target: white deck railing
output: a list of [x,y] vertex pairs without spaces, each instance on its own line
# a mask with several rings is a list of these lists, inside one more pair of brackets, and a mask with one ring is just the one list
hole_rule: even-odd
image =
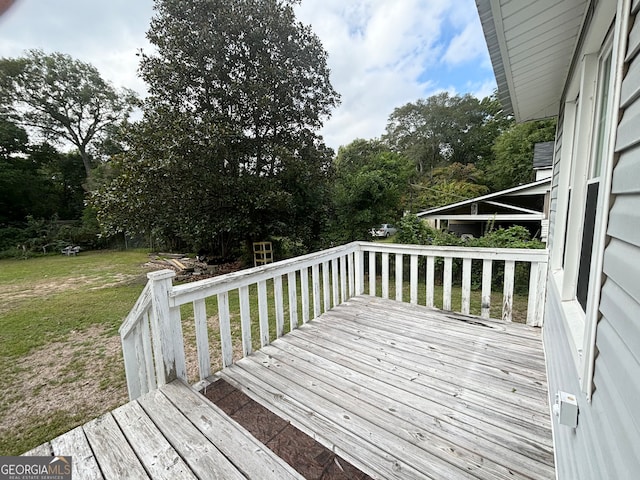
[[[221,363],[223,368],[233,364],[232,318],[239,315],[243,357],[252,353],[252,323],[257,322],[261,347],[270,343],[272,331],[276,338],[285,334],[285,313],[288,312],[288,329],[293,329],[354,296],[365,293],[389,298],[392,285],[395,300],[404,301],[405,270],[408,270],[408,300],[415,305],[424,295],[424,304],[431,307],[436,305],[436,283],[442,284],[442,309],[452,310],[453,267],[461,262],[461,313],[470,314],[472,301],[472,260],[481,261],[481,298],[480,313],[483,318],[490,318],[492,274],[497,263],[504,269],[501,316],[504,321],[512,321],[516,262],[530,263],[526,323],[540,327],[542,320],[547,264],[547,250],[440,247],[354,242],[343,246],[267,265],[182,285],[173,285],[174,271],[168,270],[148,273],[149,282],[120,329],[129,396],[133,399],[177,378],[187,380],[181,309],[183,305],[192,304],[200,380],[212,374],[207,318],[217,312],[221,347]],[[237,296],[240,312],[231,312],[229,295]],[[209,308],[217,311],[206,311],[209,298]]]

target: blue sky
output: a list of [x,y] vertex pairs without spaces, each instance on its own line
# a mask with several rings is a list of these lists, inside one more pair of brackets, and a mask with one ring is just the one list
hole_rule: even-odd
[[[333,86],[342,95],[342,104],[334,113],[321,132],[327,144],[335,149],[357,138],[375,139],[384,133],[387,120],[394,108],[443,91],[459,94],[470,93],[480,98],[489,95],[496,86],[474,0],[304,0],[296,9],[297,16],[304,24],[310,24],[328,52]],[[145,85],[137,76],[137,49],[151,49],[145,37],[152,13],[152,0],[15,0],[14,4],[0,19],[0,57],[18,57],[27,49],[39,48],[48,52],[59,51],[91,63],[98,68],[103,76],[117,86],[127,86],[145,95]]]

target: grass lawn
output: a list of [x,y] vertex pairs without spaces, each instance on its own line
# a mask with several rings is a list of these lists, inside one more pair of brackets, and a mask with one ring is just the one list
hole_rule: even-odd
[[135,301],[146,282],[146,270],[142,266],[148,258],[144,251],[102,252],[85,252],[77,256],[52,256],[21,260],[0,260],[0,377],[2,381],[0,392],[0,455],[19,454],[78,425],[126,401],[127,395],[119,339],[117,329]]
[[[106,252],[84,252],[76,257],[54,256],[22,260],[0,260],[0,377],[2,381],[0,392],[0,455],[18,455],[128,401],[118,329],[146,283],[147,255],[144,251]],[[181,307],[189,381],[198,381],[193,311],[189,304]],[[214,371],[220,368],[220,342],[216,298],[209,298],[207,304],[211,360]],[[234,345],[234,358],[241,356],[240,320],[238,293],[230,292],[231,329]],[[250,289],[250,305],[252,317],[252,345],[254,350],[260,348],[257,300],[257,289],[254,284]],[[275,338],[273,282],[268,281],[270,338]],[[516,295],[514,299],[514,318],[521,321],[526,315],[527,298]],[[287,279],[285,275],[283,279],[285,332],[289,330],[289,316]],[[492,297],[492,317],[500,318],[502,295],[496,292]],[[454,286],[452,290],[452,309],[460,309],[461,288]],[[472,313],[480,314],[480,292],[472,292]],[[436,286],[435,296],[436,307],[442,305],[442,287]],[[419,303],[425,304],[425,287],[422,282],[419,286]],[[409,300],[409,286],[406,281],[403,287],[404,301]],[[395,281],[390,279],[390,298],[395,298]],[[298,322],[302,322],[302,303],[298,297]],[[381,295],[381,279],[377,278],[377,291]],[[365,280],[365,293],[370,290]],[[298,276],[298,294],[300,290],[300,280]]]

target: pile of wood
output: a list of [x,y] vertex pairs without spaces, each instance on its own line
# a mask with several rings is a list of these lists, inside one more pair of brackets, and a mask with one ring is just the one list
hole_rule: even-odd
[[149,255],[150,259],[145,266],[155,269],[170,269],[176,271],[176,281],[185,282],[193,281],[233,272],[242,269],[241,262],[232,262],[215,265],[210,265],[205,262],[179,254],[158,253]]

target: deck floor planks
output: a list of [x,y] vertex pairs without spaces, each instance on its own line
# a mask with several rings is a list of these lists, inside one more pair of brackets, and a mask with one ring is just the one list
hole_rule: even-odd
[[[376,479],[497,478],[554,478],[554,468],[543,354],[539,331],[526,326],[457,315],[424,307],[359,295],[208,379],[221,377]],[[299,474],[201,394],[177,380],[27,453],[33,455],[73,455],[78,478],[126,478],[301,479]]]
[[[468,464],[452,461],[449,475],[454,477],[472,471],[480,478],[510,478],[514,475],[524,478],[554,478],[553,453],[546,395],[546,379],[543,365],[519,366],[520,374],[501,372],[504,388],[527,389],[529,394],[522,405],[514,395],[494,391],[482,375],[466,374],[464,387],[454,383],[448,388],[459,389],[459,395],[437,393],[431,380],[441,388],[456,377],[455,365],[464,357],[457,376],[465,375],[466,366],[486,363],[491,371],[513,370],[509,354],[500,354],[492,362],[491,352],[484,349],[484,327],[450,319],[439,323],[435,314],[430,322],[441,334],[455,336],[461,325],[476,341],[473,347],[461,342],[440,352],[437,361],[418,354],[405,362],[399,361],[407,354],[397,347],[411,339],[411,352],[431,351],[413,335],[396,335],[394,345],[385,338],[394,331],[395,314],[386,319],[389,329],[379,329],[379,320],[368,324],[367,297],[358,297],[354,305],[343,305],[286,336],[222,373],[227,380],[276,409],[294,422],[305,424],[304,413],[297,409],[288,410],[287,405],[297,403],[314,408],[317,415],[327,415],[327,422],[336,422],[347,428],[356,441],[363,441],[366,422],[372,420],[378,425],[390,425],[388,433],[400,448],[411,442],[409,431],[422,433],[413,438],[414,445],[423,445],[422,438],[428,438],[437,444],[440,434],[445,437],[436,448],[424,442],[434,455],[455,443],[456,452],[464,454]],[[449,379],[407,377],[415,370],[418,376],[424,364],[411,366],[411,361],[432,362],[431,373],[437,370],[444,358],[451,363]],[[535,357],[536,344],[542,357],[539,331],[520,325],[513,325],[523,346]],[[493,342],[508,342],[512,324],[498,324],[488,339]],[[352,427],[353,423],[340,418],[345,412],[367,417],[362,426]],[[415,455],[403,455],[391,450],[423,474],[428,471],[428,467],[413,462]],[[341,442],[334,432],[320,432],[320,436],[331,445]],[[388,413],[394,410],[415,427],[429,426],[434,431],[425,433]],[[374,307],[384,314],[388,303],[376,298]],[[481,409],[469,418],[472,401]],[[349,316],[363,319],[359,324],[341,314],[345,309]],[[404,315],[400,329],[407,327],[411,315]],[[379,405],[377,413],[372,407],[370,398],[375,398]],[[414,309],[410,313],[419,315],[426,307]],[[487,458],[477,460],[483,449]],[[369,465],[383,479],[384,474]],[[387,362],[387,369],[379,366],[383,361]],[[495,399],[503,402],[496,408]],[[483,350],[479,356],[473,348]],[[379,348],[383,348],[385,355],[380,355]],[[278,394],[273,393],[278,384]]]
[[205,478],[213,480],[240,480],[245,478],[208,438],[197,429],[182,413],[177,410],[159,389],[140,398],[138,402],[171,444],[189,466],[198,478]]
[[[540,403],[546,401],[546,395],[541,388],[544,383],[525,377],[515,375],[503,369],[495,369],[491,375],[462,362],[445,362],[448,357],[441,355],[436,356],[425,353],[431,349],[417,353],[404,351],[363,340],[367,337],[358,333],[355,341],[340,333],[336,334],[331,327],[295,330],[292,335],[300,338],[300,342],[307,342],[334,350],[339,354],[341,348],[348,348],[352,356],[382,368],[386,366],[394,371],[401,367],[409,371],[412,381],[438,381],[450,384],[458,390],[465,389],[502,398],[507,392],[516,401],[522,405],[532,405],[535,410],[539,410]],[[514,386],[518,387],[514,393]]]
[[53,455],[67,455],[63,452],[73,451],[72,468],[72,478],[77,478],[89,480],[101,480],[104,478],[101,473],[94,455],[82,427],[75,428],[64,434],[54,439],[50,442],[53,450]]
[[151,478],[169,480],[197,480],[197,478],[143,409],[138,402],[130,402],[112,411],[112,413],[124,435]]
[[[413,459],[418,458],[420,462],[413,464],[416,468],[442,478],[450,475],[453,468],[458,468],[460,477],[465,471],[474,475],[474,471],[482,470],[483,475],[493,478],[511,478],[511,472],[500,464],[499,459],[505,455],[513,456],[513,452],[497,444],[492,445],[493,460],[487,458],[486,451],[479,447],[478,437],[472,432],[472,428],[462,429],[449,428],[444,422],[435,423],[434,418],[411,406],[412,399],[398,401],[379,393],[387,388],[382,382],[372,382],[369,388],[344,380],[338,375],[324,375],[322,380],[313,376],[305,371],[303,362],[292,360],[290,356],[286,356],[288,361],[297,364],[294,368],[287,369],[279,360],[274,348],[256,356],[256,363],[263,354],[262,363],[268,362],[287,378],[294,378],[299,387],[306,388],[331,402],[348,408],[352,416],[375,425],[381,429],[371,441],[400,448],[406,456],[409,452],[415,452]],[[525,462],[520,471],[535,471],[537,464],[533,462]],[[434,469],[434,458],[444,462],[444,468],[439,470]],[[313,366],[308,370],[312,373],[318,373],[318,367]]]
[[[341,359],[328,354],[329,349],[316,352],[316,358],[311,357],[314,353],[289,345],[285,342],[277,342],[270,348],[263,352],[283,363],[293,364],[296,359],[313,363],[311,373],[330,373],[341,379],[348,379],[349,383],[343,387],[347,392],[353,383],[369,390],[366,398],[378,398],[381,405],[385,402],[392,403],[401,398],[406,406],[421,413],[428,413],[430,417],[422,419],[430,423],[437,423],[437,431],[443,430],[443,425],[453,423],[456,428],[467,429],[475,435],[483,434],[487,440],[500,444],[506,444],[508,451],[529,451],[530,455],[546,455],[552,465],[553,456],[550,443],[547,447],[539,442],[539,436],[530,435],[531,430],[536,430],[541,434],[545,433],[535,423],[525,424],[526,434],[518,430],[514,431],[503,428],[509,424],[497,425],[495,429],[480,430],[477,426],[478,421],[491,426],[493,412],[489,411],[489,418],[486,419],[474,412],[468,412],[468,405],[459,405],[458,409],[465,413],[461,415],[453,409],[449,407],[451,396],[440,396],[441,402],[429,409],[430,402],[436,400],[431,386],[418,384],[408,379],[404,383],[396,381],[400,373],[399,368],[389,375],[372,370],[356,377],[338,363]],[[400,417],[399,407],[388,405],[387,410],[392,411],[397,410]],[[433,412],[441,412],[440,416],[444,420],[436,420]],[[395,385],[405,385],[404,391]],[[500,431],[500,436],[493,435],[495,431]],[[428,395],[429,401],[423,399]],[[281,350],[280,355],[275,349]],[[417,406],[423,407],[417,411]]]

